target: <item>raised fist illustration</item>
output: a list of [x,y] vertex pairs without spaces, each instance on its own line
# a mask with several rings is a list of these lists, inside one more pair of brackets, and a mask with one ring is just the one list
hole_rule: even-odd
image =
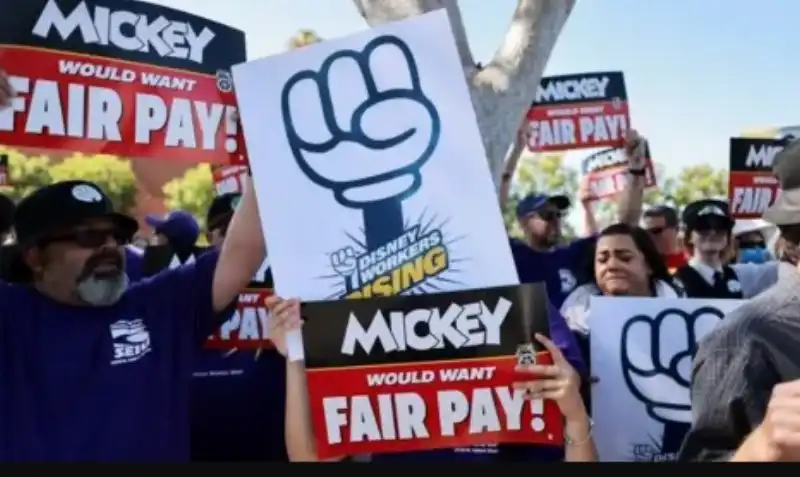
[[639,315],[628,321],[623,328],[621,339],[621,356],[623,376],[632,394],[645,405],[648,413],[652,418],[666,424],[691,422],[690,388],[692,360],[697,347],[697,341],[719,323],[724,315],[720,310],[706,305],[690,313],[679,309],[665,309],[654,317]]
[[287,82],[282,90],[281,105],[288,142],[295,159],[305,175],[315,183],[332,191],[336,200],[344,206],[363,210],[367,248],[373,249],[399,236],[404,230],[401,202],[418,190],[421,184],[421,167],[432,155],[439,141],[441,130],[440,118],[435,106],[422,90],[419,72],[412,52],[404,41],[394,36],[380,36],[370,41],[361,51],[339,50],[324,60],[318,71],[305,70],[297,72]]

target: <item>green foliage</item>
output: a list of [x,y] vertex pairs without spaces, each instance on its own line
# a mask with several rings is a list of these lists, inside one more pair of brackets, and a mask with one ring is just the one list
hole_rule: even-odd
[[165,204],[169,210],[181,209],[194,215],[200,225],[205,227],[205,216],[215,195],[215,191],[211,169],[208,164],[200,164],[187,170],[182,177],[174,179],[164,185],[163,190],[165,197]]
[[[505,224],[510,235],[517,237],[522,236],[515,214],[516,206],[520,199],[532,192],[553,194],[558,193],[564,193],[573,198],[578,188],[578,171],[564,165],[564,154],[548,154],[524,155],[520,160],[512,183],[507,206],[503,212]],[[571,238],[575,235],[569,224],[564,223],[564,235]]]
[[7,154],[9,158],[9,176],[14,185],[7,187],[0,187],[0,193],[5,194],[13,200],[18,201],[40,187],[50,184],[52,180],[49,170],[50,166],[50,159],[46,156],[27,156],[16,150],[4,146],[0,146],[0,154]]
[[289,50],[300,48],[312,44],[321,42],[322,38],[317,34],[315,30],[309,29],[300,29],[287,41],[287,46]]
[[723,198],[727,197],[728,182],[728,171],[724,169],[716,169],[706,164],[701,165],[685,167],[678,176],[672,193],[675,205],[682,208],[687,204],[693,201],[708,198]]
[[[95,155],[87,155],[76,153],[53,166],[50,170],[50,176],[54,182],[79,179],[94,182],[110,197],[114,204],[116,210],[127,213],[136,206],[137,185],[136,178],[129,161],[115,156],[103,154]],[[12,180],[16,179],[12,175]]]

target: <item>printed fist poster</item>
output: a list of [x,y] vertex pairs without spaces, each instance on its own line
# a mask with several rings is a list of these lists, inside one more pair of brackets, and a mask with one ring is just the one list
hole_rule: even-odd
[[235,66],[233,73],[262,221],[268,243],[277,294],[308,300],[384,297],[400,294],[408,295],[518,284],[518,280],[477,124],[446,13],[437,11],[338,40],[328,41],[277,56]]
[[691,423],[691,409],[690,392],[692,361],[699,340],[718,325],[725,315],[739,306],[744,301],[734,300],[592,297],[590,307],[591,373],[600,380],[592,386],[592,417],[595,423],[595,440],[601,461],[634,461],[649,462],[674,460]]
[[9,107],[0,112],[0,143],[12,147],[29,147],[70,150],[91,154],[109,154],[135,158],[168,159],[217,164],[241,163],[245,161],[244,143],[238,125],[230,66],[246,60],[244,32],[216,22],[180,11],[140,1],[99,0],[0,0],[0,62],[9,74],[11,85],[18,94]]
[[344,456],[511,443],[534,443],[559,446],[563,441],[561,415],[555,402],[525,399],[523,390],[513,388],[513,382],[526,379],[513,370],[518,363],[552,364],[552,356],[539,345],[530,345],[534,333],[549,335],[547,297],[544,283],[449,293],[303,304],[308,395],[317,453],[321,459]]

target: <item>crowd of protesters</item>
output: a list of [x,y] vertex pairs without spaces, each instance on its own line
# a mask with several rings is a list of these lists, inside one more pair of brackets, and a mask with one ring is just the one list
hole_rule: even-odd
[[[0,461],[318,461],[309,414],[303,361],[286,361],[286,333],[302,326],[297,299],[269,297],[271,349],[225,355],[204,349],[202,343],[230,317],[238,294],[252,282],[265,260],[266,249],[252,189],[216,197],[206,216],[208,248],[196,246],[202,232],[193,216],[180,210],[146,220],[152,234],[143,240],[136,220],[118,212],[100,186],[86,181],[67,181],[41,187],[17,204],[0,196],[0,237],[2,241],[0,301]],[[553,356],[553,365],[530,364],[518,369],[532,377],[517,384],[529,397],[554,400],[564,417],[564,446],[505,445],[357,457],[374,461],[598,461],[588,403],[593,380],[588,357],[591,329],[603,323],[589,323],[591,296],[748,299],[699,346],[693,385],[694,422],[668,445],[683,446],[681,459],[748,460],[790,460],[800,457],[800,382],[800,359],[795,351],[800,340],[800,279],[795,251],[800,240],[800,145],[791,145],[775,159],[775,171],[784,192],[759,223],[735,222],[724,200],[709,198],[689,204],[681,211],[663,204],[643,210],[645,140],[633,131],[623,147],[628,160],[628,186],[619,198],[616,223],[598,231],[590,209],[586,208],[587,236],[566,243],[562,238],[562,222],[573,201],[569,196],[532,192],[517,203],[516,214],[525,239],[509,241],[521,283],[546,282],[550,309],[550,337],[535,337]],[[0,75],[0,108],[14,96],[4,75]],[[776,227],[780,230],[780,254],[768,252]],[[230,368],[234,359],[238,373],[224,375],[222,366]],[[174,262],[162,267],[164,252]]]

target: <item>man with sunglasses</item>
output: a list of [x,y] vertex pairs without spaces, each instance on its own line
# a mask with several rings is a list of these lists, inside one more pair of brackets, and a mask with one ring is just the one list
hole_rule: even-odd
[[233,300],[248,283],[264,257],[264,243],[253,193],[247,192],[231,222],[225,243],[220,249],[206,253],[190,264],[129,285],[125,272],[124,247],[139,227],[134,219],[115,211],[112,202],[97,185],[84,181],[65,181],[41,188],[19,203],[15,216],[18,250],[10,262],[10,277],[17,283],[0,283],[0,461],[188,461],[190,424],[188,410],[193,359],[198,345],[220,324]]
[[677,211],[672,207],[665,205],[662,205],[646,209],[643,215],[644,226],[659,250],[669,271],[674,274],[677,270],[687,264],[688,259],[685,252],[680,245],[679,240],[679,220]]
[[687,265],[683,266],[674,275],[684,289],[688,298],[713,298],[732,299],[751,298],[773,285],[777,280],[777,262],[758,264],[746,263],[726,264],[726,255],[731,245],[732,233],[734,222],[729,213],[728,205],[724,200],[704,199],[689,204],[685,207],[682,218],[684,224],[686,245],[691,257]]
[[[576,240],[568,244],[562,244],[562,221],[570,206],[570,199],[564,195],[550,195],[534,193],[523,198],[517,205],[516,216],[525,235],[525,242],[511,239],[511,248],[520,281],[524,283],[545,282],[551,303],[558,309],[569,294],[579,284],[575,272],[588,259],[595,242],[594,236]],[[620,195],[618,210],[621,222],[636,224],[640,217],[646,171],[645,167],[647,146],[646,140],[631,129],[626,140],[624,150],[628,160],[628,180],[626,188]]]

